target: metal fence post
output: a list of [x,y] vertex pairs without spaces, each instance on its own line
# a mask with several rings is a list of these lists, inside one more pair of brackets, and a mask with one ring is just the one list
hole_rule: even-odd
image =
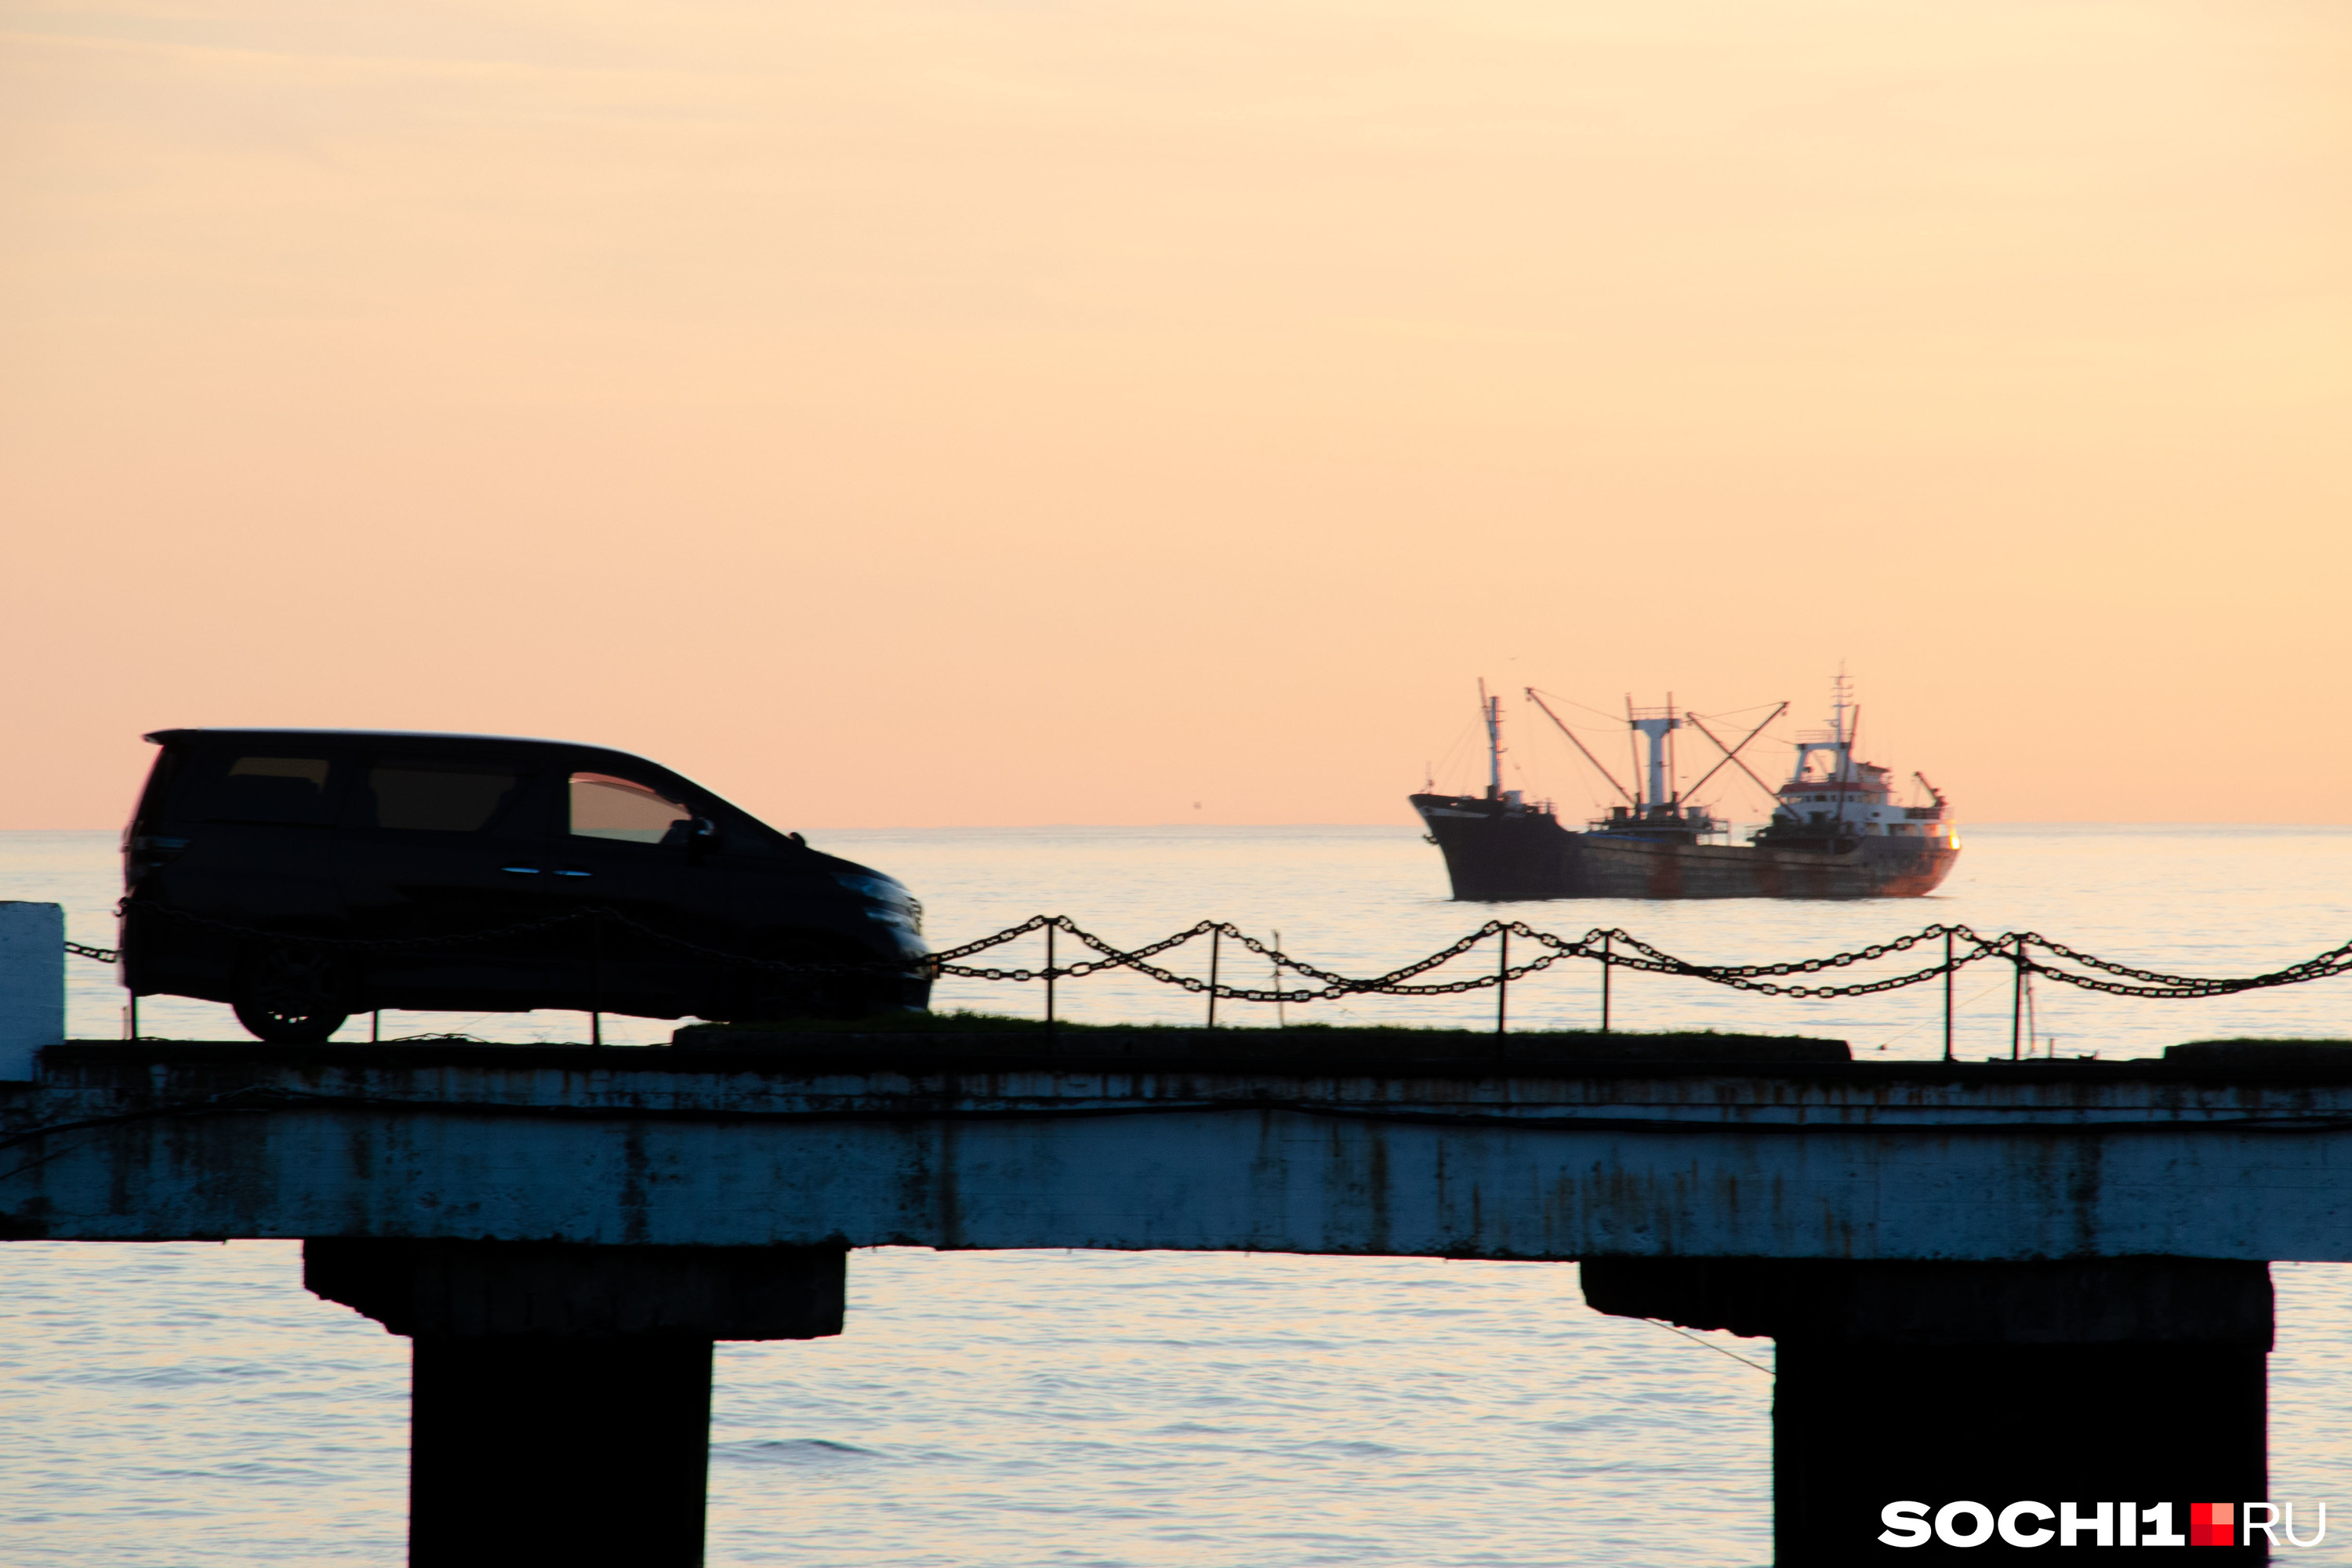
[[2014,967],[2014,982],[2012,1009],[2012,1061],[2021,1059],[2027,976],[2030,966],[2022,937],[2013,940],[2011,955]]
[[1954,1060],[1954,989],[1956,977],[1954,964],[1954,936],[1948,929],[1945,932],[1944,1015],[1943,1060]]
[[1600,1032],[1604,1035],[1611,1033],[1612,976],[1612,965],[1611,962],[1612,935],[1604,932],[1601,950],[1601,998]]
[[[1277,1028],[1286,1027],[1282,993],[1283,979],[1280,963],[1278,957],[1271,959],[1276,1000]],[[1282,947],[1282,933],[1276,930],[1272,932],[1275,952],[1278,954]]]
[[1496,1031],[1499,1037],[1507,1032],[1507,989],[1509,978],[1509,929],[1507,924],[1502,930],[1498,967]]
[[1216,1026],[1216,1009],[1220,961],[1222,927],[1212,927],[1212,955],[1210,967],[1207,1008],[1207,1028],[1213,1029]]

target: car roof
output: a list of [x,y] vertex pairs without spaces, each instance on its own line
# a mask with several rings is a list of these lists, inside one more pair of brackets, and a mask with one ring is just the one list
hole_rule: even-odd
[[781,833],[756,816],[665,765],[639,754],[593,743],[541,738],[456,732],[282,727],[193,727],[159,730],[142,737],[152,743],[163,744],[207,740],[266,739],[274,738],[338,741],[381,741],[445,742],[560,748],[633,763],[679,782],[710,802],[737,814],[769,833]]
[[161,744],[200,738],[226,737],[299,737],[314,739],[414,740],[562,746],[633,755],[613,747],[594,743],[547,738],[458,732],[283,727],[197,727],[161,730],[142,736],[148,742]]
[[142,737],[155,744],[185,743],[205,741],[392,742],[559,749],[627,762],[683,780],[675,771],[640,754],[594,743],[542,738],[453,732],[301,728],[198,727],[157,731]]

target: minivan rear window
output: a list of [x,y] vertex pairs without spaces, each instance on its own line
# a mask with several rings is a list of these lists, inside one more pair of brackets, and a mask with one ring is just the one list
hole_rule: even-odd
[[328,820],[327,788],[332,768],[329,758],[269,755],[242,755],[232,758],[224,773],[211,783],[205,816],[215,821],[323,826]]
[[512,767],[433,760],[393,761],[379,763],[369,770],[367,793],[374,827],[446,832],[472,832],[485,829],[514,792],[520,774]]

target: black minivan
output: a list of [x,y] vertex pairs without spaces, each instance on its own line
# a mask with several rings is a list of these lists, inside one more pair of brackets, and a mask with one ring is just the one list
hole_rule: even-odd
[[145,737],[162,748],[126,836],[121,974],[134,994],[167,994],[229,1003],[254,1036],[284,1044],[324,1041],[350,1015],[378,1008],[508,1011],[556,1008],[719,1020],[840,1017],[925,1006],[930,981],[919,904],[889,876],[811,848],[671,772],[628,753],[568,742],[486,736],[342,731],[165,730]]

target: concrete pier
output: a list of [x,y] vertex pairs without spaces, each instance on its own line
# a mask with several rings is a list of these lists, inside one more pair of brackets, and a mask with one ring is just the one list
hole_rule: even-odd
[[843,1256],[852,1247],[1178,1248],[1581,1260],[1601,1310],[1776,1337],[1781,1348],[1775,1436],[1782,1563],[1879,1557],[1880,1509],[1895,1500],[2159,1504],[2262,1498],[2269,1259],[2352,1260],[2352,1065],[2333,1048],[2189,1051],[2167,1061],[1856,1064],[1833,1044],[1435,1036],[1357,1042],[1234,1031],[1072,1032],[1064,1037],[800,1037],[646,1049],[419,1044],[309,1047],[160,1042],[70,1044],[40,1052],[37,1083],[0,1087],[0,1236],[110,1240],[303,1237],[310,1287],[416,1339],[415,1535],[419,1564],[504,1561],[574,1529],[572,1561],[694,1562],[712,1341],[838,1332]]
[[2352,1261],[2352,1062],[1738,1063],[1610,1060],[1516,1037],[1510,1060],[1475,1036],[1452,1058],[1350,1062],[1233,1032],[1197,1050],[1176,1039],[1066,1043],[1057,1054],[1012,1042],[970,1057],[834,1037],[803,1050],[632,1049],[430,1043],[313,1047],[153,1042],[63,1045],[42,1052],[39,1084],[0,1090],[0,1133],[47,1125],[35,1159],[0,1167],[0,1237],[131,1240],[241,1237],[459,1237],[630,1245],[1172,1248],[1570,1259],[1600,1255],[1978,1260],[2143,1256]]
[[[1586,1258],[1581,1268],[1588,1304],[1603,1311],[1777,1340],[1774,1452],[1776,1562],[1784,1565],[1851,1563],[1896,1555],[1879,1540],[1886,1503],[1918,1499],[1932,1510],[1962,1499],[2000,1510],[2019,1500],[2108,1508],[2107,1544],[2115,1544],[2119,1510],[2166,1507],[2171,1532],[2183,1532],[2192,1501],[2266,1497],[2266,1357],[2272,1343],[2272,1295],[2265,1265],[2177,1258],[1987,1263],[1739,1259]],[[2262,1552],[2230,1549],[2236,1561],[2260,1562]],[[1929,1541],[1929,1555],[1955,1549]]]
[[527,1563],[698,1568],[702,1560],[713,1342],[691,1337],[637,1337],[611,1341],[503,1336],[475,1338],[418,1336],[413,1360],[409,1547],[411,1568],[507,1568]]
[[305,1282],[317,1295],[352,1306],[413,1341],[410,1552],[411,1568],[505,1568],[529,1562],[694,1568],[702,1559],[713,1341],[814,1338],[842,1329],[845,1253],[842,1247],[641,1247],[466,1241],[327,1239],[305,1243]]

